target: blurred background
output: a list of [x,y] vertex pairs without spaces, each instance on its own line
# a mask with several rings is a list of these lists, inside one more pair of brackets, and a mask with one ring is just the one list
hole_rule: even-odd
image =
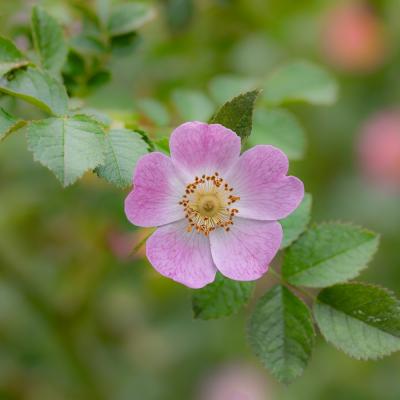
[[[132,250],[147,233],[128,224],[122,208],[127,191],[120,191],[91,174],[65,190],[48,170],[33,161],[22,134],[15,134],[0,144],[0,399],[231,400],[396,400],[400,398],[399,353],[375,362],[363,362],[350,359],[319,339],[310,365],[302,378],[288,388],[277,384],[250,353],[245,337],[246,311],[230,318],[205,322],[192,319],[190,291],[156,274],[144,258],[143,248],[132,256]],[[329,69],[340,83],[339,100],[332,106],[291,105],[286,108],[295,114],[306,134],[305,157],[291,163],[291,172],[300,177],[313,197],[313,221],[348,220],[382,233],[381,247],[369,269],[359,279],[382,284],[400,293],[400,12],[398,0],[365,1],[291,0],[161,0],[153,3],[157,14],[138,33],[121,37],[113,45],[113,53],[104,57],[96,44],[92,10],[104,10],[107,1],[51,0],[42,1],[18,0],[0,2],[0,33],[15,40],[19,47],[28,51],[32,48],[29,30],[31,5],[41,4],[64,25],[72,49],[62,75],[74,102],[101,111],[114,119],[141,126],[155,137],[165,137],[178,123],[192,119],[207,120],[217,106],[241,90],[254,86],[281,64],[296,59],[308,59]],[[21,116],[36,118],[41,116],[35,108],[1,97],[0,103]]]

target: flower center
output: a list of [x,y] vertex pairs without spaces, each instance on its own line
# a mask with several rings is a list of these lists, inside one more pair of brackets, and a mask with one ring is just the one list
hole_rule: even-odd
[[218,171],[211,176],[204,175],[201,177],[195,177],[194,181],[186,186],[185,191],[179,204],[183,206],[188,225],[187,229],[190,233],[194,228],[198,233],[202,233],[207,236],[211,232],[217,228],[220,227],[228,231],[233,223],[234,216],[240,211],[236,208],[232,208],[232,204],[240,200],[240,197],[233,195],[233,189],[223,178],[219,177]]
[[198,203],[199,207],[199,213],[203,216],[213,217],[218,211],[220,207],[220,202],[218,198],[215,194],[207,194],[205,195],[201,195],[200,194]]

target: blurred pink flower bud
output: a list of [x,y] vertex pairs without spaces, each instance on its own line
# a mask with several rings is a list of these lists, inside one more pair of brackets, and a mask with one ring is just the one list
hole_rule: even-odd
[[107,241],[108,245],[115,257],[121,261],[126,261],[131,260],[140,259],[145,257],[145,248],[144,244],[139,248],[135,250],[136,246],[140,245],[144,238],[148,236],[151,231],[150,229],[140,229],[133,232],[125,232],[118,230],[114,229],[110,229],[107,235]]
[[199,400],[268,400],[273,399],[267,387],[265,374],[263,374],[256,368],[249,364],[229,364],[221,367],[210,375],[201,385]]
[[386,51],[384,30],[381,22],[370,7],[365,3],[361,1],[349,1],[335,6],[327,15],[323,22],[323,28],[321,37],[322,45],[322,50],[329,63],[345,71],[362,72],[371,71],[380,65],[384,59]]
[[371,117],[363,126],[359,139],[358,148],[360,165],[363,173],[375,183],[390,189],[395,189],[400,191],[400,109],[396,110],[389,110],[381,112]]

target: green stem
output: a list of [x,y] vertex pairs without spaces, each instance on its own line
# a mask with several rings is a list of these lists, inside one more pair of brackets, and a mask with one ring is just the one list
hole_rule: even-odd
[[135,245],[135,246],[130,254],[131,255],[135,255],[145,243],[149,237],[153,234],[154,230],[151,230],[143,239],[139,241],[139,243]]
[[300,287],[294,286],[287,282],[282,276],[282,275],[277,272],[270,266],[269,268],[269,272],[283,284],[289,288],[299,292],[309,298],[313,301],[317,300],[316,299],[316,298],[313,294],[306,290]]

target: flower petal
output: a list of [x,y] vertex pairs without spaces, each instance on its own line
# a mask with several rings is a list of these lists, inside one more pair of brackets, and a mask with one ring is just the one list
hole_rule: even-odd
[[187,222],[184,220],[160,227],[156,231],[147,241],[146,246],[146,253],[150,262],[159,273],[191,288],[200,288],[214,281],[216,272],[216,268],[212,260],[209,239],[204,235],[194,231],[190,232],[187,231]]
[[268,265],[274,257],[279,249],[282,239],[282,229],[280,224],[275,221],[258,221],[236,217],[232,226],[228,232],[222,229],[218,229],[210,234],[211,253],[215,264],[218,270],[225,276],[231,279],[245,281],[255,280],[261,277],[268,269]]
[[178,204],[185,189],[185,185],[179,178],[170,158],[163,154],[158,152],[153,152],[140,158],[137,164],[133,180],[134,188],[125,200],[125,212],[128,218],[133,224],[144,227],[160,226],[184,218],[184,212],[182,206]]
[[236,164],[229,172],[226,179],[234,189],[234,194],[241,197],[236,206],[239,210],[239,217],[263,220],[276,220],[284,218],[297,208],[304,196],[304,185],[298,178],[290,176],[286,176],[288,169],[288,160],[285,154],[280,150],[272,146],[266,145],[258,145],[242,154],[239,160]]
[[236,163],[240,155],[241,143],[240,139],[233,131],[218,124],[209,124],[198,122],[189,122],[180,126],[173,131],[170,140],[171,157],[174,163],[187,172],[187,179],[193,180],[195,176],[204,174],[211,175],[216,171],[223,175],[227,170]]

